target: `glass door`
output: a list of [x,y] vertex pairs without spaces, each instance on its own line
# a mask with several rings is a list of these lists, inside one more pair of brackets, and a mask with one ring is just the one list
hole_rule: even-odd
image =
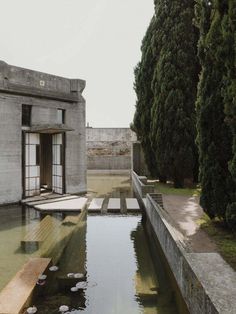
[[64,162],[64,144],[63,146],[64,138],[64,134],[59,133],[61,134],[53,134],[52,138],[53,156],[52,178],[52,188],[53,192],[60,194],[64,194],[63,176],[63,172],[64,166],[63,168]]
[[36,195],[40,195],[40,141],[40,137],[38,133],[25,133],[25,188],[25,197],[35,196]]

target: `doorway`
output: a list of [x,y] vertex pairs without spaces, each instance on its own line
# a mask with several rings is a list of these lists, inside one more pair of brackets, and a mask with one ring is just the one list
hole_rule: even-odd
[[51,192],[59,194],[63,194],[65,190],[65,134],[63,133],[52,134],[48,133],[27,133],[23,133],[23,183],[23,197],[35,196],[45,192]]

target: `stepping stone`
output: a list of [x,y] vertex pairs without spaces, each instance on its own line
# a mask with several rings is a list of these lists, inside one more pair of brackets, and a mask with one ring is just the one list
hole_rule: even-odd
[[82,197],[80,198],[72,199],[61,201],[53,202],[41,205],[38,205],[34,207],[35,209],[46,212],[55,212],[74,211],[79,212],[83,210],[85,207],[87,202],[87,198]]
[[138,202],[136,198],[126,198],[126,203],[127,211],[140,211],[140,207]]
[[107,210],[111,212],[115,212],[120,211],[121,205],[121,203],[120,198],[110,198],[108,204]]
[[88,211],[91,212],[99,212],[101,211],[104,200],[104,198],[94,198],[91,202],[88,208]]

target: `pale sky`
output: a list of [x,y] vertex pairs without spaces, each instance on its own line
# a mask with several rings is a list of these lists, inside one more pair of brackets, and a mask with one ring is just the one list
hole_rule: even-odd
[[133,88],[133,68],[141,58],[140,48],[141,42],[153,14],[154,10],[153,0],[0,0],[1,7],[0,30],[0,59],[10,64],[70,78],[80,78],[86,80],[86,88],[83,94],[86,99],[87,122],[94,127],[128,127],[133,118],[136,97]]

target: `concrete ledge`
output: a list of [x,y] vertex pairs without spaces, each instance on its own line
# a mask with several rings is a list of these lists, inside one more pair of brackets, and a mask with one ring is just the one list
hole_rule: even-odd
[[159,241],[165,256],[172,271],[184,299],[191,314],[234,314],[236,307],[236,274],[233,270],[222,258],[218,253],[190,253],[185,245],[183,235],[174,228],[171,217],[158,205],[151,195],[147,194],[146,209],[147,216]]
[[17,274],[13,278],[4,289],[0,292],[0,314],[19,314],[23,313],[25,307],[27,307],[31,301],[31,298],[36,284],[38,280],[38,276],[45,272],[49,266],[51,262],[51,258],[34,258],[29,260]]
[[146,197],[147,194],[154,193],[154,185],[151,185],[147,183],[147,177],[143,176],[138,176],[136,172],[132,171],[132,181],[133,187],[135,191],[141,199]]
[[106,174],[113,175],[130,175],[130,170],[126,170],[122,169],[118,170],[117,169],[107,170],[106,169],[100,170],[99,169],[95,170],[88,169],[87,172],[88,175],[108,175]]

